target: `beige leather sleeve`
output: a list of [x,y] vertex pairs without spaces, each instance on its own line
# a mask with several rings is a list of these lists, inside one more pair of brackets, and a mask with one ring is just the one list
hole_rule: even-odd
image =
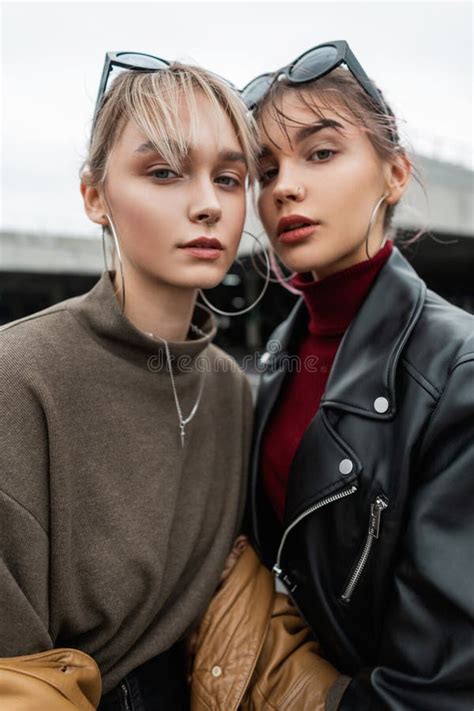
[[98,666],[90,656],[78,650],[61,648],[30,655],[0,658],[0,708],[4,711],[95,711],[101,699],[101,678]]
[[325,711],[326,699],[330,688],[340,676],[339,672],[328,662],[319,655],[319,645],[313,638],[310,630],[289,598],[285,594],[275,593],[270,627],[241,711],[278,711]]

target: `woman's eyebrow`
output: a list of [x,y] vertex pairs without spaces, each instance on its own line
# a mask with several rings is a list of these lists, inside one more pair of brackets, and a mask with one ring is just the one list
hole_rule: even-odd
[[223,162],[238,162],[243,163],[247,168],[247,161],[244,154],[242,152],[231,149],[222,149],[218,155],[218,159]]
[[340,129],[344,130],[344,126],[336,120],[330,119],[321,119],[315,123],[308,126],[304,126],[297,131],[294,138],[296,143],[298,143],[302,141],[311,135],[316,133],[325,128]]
[[[336,130],[340,129],[344,132],[344,126],[336,120],[330,119],[322,119],[310,125],[304,126],[297,131],[294,137],[294,142],[299,143],[308,137],[322,130],[327,128]],[[270,146],[263,144],[260,148],[257,159],[261,159],[273,156],[273,152]]]
[[157,149],[156,148],[153,143],[149,140],[144,143],[143,143],[136,149],[134,151],[135,154],[139,154],[158,153]]
[[[247,168],[247,161],[243,152],[238,151],[231,149],[222,149],[218,154],[218,160],[222,162],[242,162]],[[159,153],[153,143],[149,140],[140,145],[134,150],[134,154],[157,154]],[[189,151],[192,152],[192,147]]]

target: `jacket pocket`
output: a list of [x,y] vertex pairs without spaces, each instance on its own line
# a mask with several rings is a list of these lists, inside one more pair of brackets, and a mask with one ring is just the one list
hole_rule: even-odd
[[367,535],[362,551],[353,569],[353,571],[340,597],[341,600],[346,603],[350,602],[351,598],[370,556],[374,541],[379,538],[380,532],[382,513],[388,506],[388,500],[384,495],[379,494],[371,505]]

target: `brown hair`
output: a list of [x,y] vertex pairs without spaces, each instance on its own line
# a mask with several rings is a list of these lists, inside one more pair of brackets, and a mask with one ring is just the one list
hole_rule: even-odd
[[[407,152],[400,142],[396,118],[386,102],[390,115],[382,113],[372,97],[367,94],[347,69],[340,67],[313,82],[299,86],[288,84],[284,81],[275,81],[262,101],[258,106],[254,114],[264,133],[268,135],[265,123],[265,114],[276,122],[284,134],[288,137],[288,126],[298,123],[280,109],[282,95],[291,92],[319,118],[323,118],[323,110],[330,110],[340,115],[341,107],[344,112],[343,120],[362,127],[379,157],[383,160],[392,160],[396,157]],[[389,205],[386,210],[384,220],[384,230],[387,231],[391,226],[395,205]],[[415,179],[421,183],[419,177],[415,174]]]

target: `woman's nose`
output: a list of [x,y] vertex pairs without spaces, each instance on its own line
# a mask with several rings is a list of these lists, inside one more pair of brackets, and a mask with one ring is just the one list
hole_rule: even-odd
[[221,216],[221,210],[214,208],[208,207],[203,209],[194,217],[194,221],[210,225],[216,224],[220,220]]
[[212,225],[218,222],[222,216],[222,209],[214,190],[211,188],[200,192],[190,210],[190,219],[194,222]]
[[279,205],[289,202],[299,202],[303,200],[305,195],[305,192],[303,187],[287,180],[281,180],[276,183],[273,192],[274,200]]

